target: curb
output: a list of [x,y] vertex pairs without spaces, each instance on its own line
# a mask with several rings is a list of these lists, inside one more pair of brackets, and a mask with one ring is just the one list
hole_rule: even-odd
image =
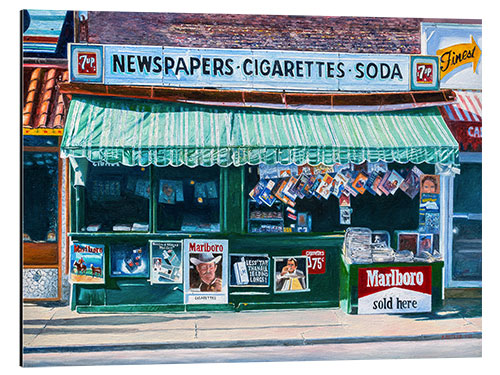
[[257,340],[237,340],[189,342],[167,343],[111,344],[91,345],[28,347],[23,348],[23,354],[46,353],[82,353],[87,352],[120,351],[157,350],[190,349],[217,348],[262,347],[260,346],[295,346],[329,344],[349,344],[373,342],[416,341],[444,340],[455,339],[478,339],[482,338],[482,332],[458,332],[456,333],[450,333],[404,336],[384,336],[350,337],[321,338],[311,339]]

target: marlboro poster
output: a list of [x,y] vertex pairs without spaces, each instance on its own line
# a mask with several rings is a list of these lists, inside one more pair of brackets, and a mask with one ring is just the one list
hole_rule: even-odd
[[185,239],[183,243],[184,255],[184,304],[224,304],[228,302],[228,282],[227,278],[228,270],[228,240],[199,240]]
[[432,311],[432,270],[430,266],[400,267],[396,266],[394,267],[372,268],[360,268],[358,275],[358,314],[374,314],[428,312]]
[[70,282],[75,283],[81,283],[104,284],[104,245],[77,243],[76,242],[71,244],[70,271]]
[[150,280],[151,284],[161,284],[182,283],[182,241],[168,241],[152,240],[150,243],[150,265],[151,269],[150,274]]

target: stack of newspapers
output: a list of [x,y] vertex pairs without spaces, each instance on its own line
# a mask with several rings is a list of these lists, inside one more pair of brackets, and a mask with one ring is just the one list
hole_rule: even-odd
[[353,263],[358,264],[368,263],[372,263],[371,242],[371,230],[364,228],[348,228],[346,231],[344,246],[344,253],[347,258]]
[[371,245],[371,250],[372,258],[373,262],[390,262],[394,261],[394,250],[388,246],[384,243],[375,243]]
[[394,252],[394,261],[397,262],[412,262],[414,258],[414,255],[412,251],[408,250],[400,250]]

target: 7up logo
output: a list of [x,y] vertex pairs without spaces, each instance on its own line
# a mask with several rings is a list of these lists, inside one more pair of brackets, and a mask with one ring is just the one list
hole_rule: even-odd
[[78,66],[78,74],[91,75],[97,75],[97,54],[94,52],[78,52],[77,58]]
[[417,63],[416,66],[416,82],[419,83],[433,83],[433,66],[432,64],[422,63]]

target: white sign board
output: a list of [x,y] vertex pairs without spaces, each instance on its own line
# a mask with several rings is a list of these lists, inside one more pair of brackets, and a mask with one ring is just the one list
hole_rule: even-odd
[[102,83],[108,85],[137,85],[206,88],[244,89],[332,91],[408,91],[410,87],[410,55],[396,54],[368,54],[324,53],[301,51],[279,51],[236,49],[185,48],[153,46],[84,45],[79,44],[71,44],[70,53],[70,81],[76,82]]

